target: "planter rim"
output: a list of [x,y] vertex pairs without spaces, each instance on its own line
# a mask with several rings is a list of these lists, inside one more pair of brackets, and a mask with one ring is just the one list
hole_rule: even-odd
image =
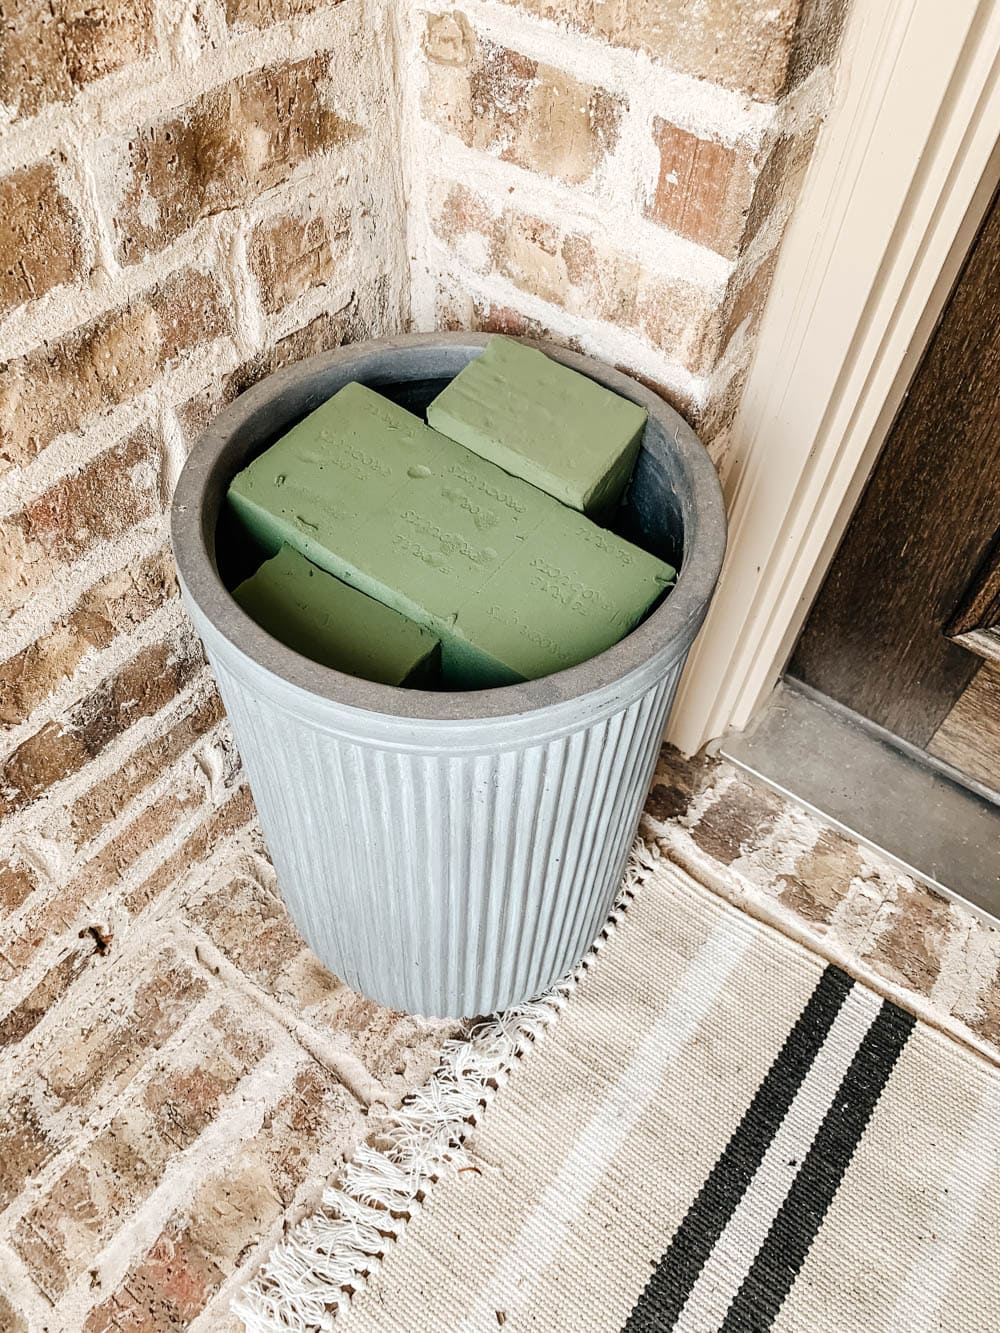
[[[171,536],[180,579],[187,596],[227,641],[263,668],[312,695],[349,708],[417,721],[455,723],[516,716],[571,701],[644,675],[651,667],[660,672],[686,651],[703,618],[721,569],[726,543],[725,509],[717,474],[704,446],[681,416],[649,388],[594,359],[540,340],[518,339],[642,406],[663,427],[674,463],[684,476],[690,491],[680,497],[685,548],[676,583],[661,605],[640,625],[612,647],[579,664],[534,681],[476,691],[422,691],[372,683],[309,660],[270,636],[239,607],[219,576],[215,555],[215,531],[219,506],[209,507],[206,499],[221,482],[238,442],[253,429],[254,419],[289,391],[300,394],[329,370],[351,370],[358,381],[375,371],[386,381],[386,357],[441,351],[456,357],[482,349],[491,335],[463,333],[407,334],[348,345],[303,360],[263,378],[222,411],[197,440],[180,474],[171,508]],[[428,377],[434,366],[425,355],[419,375],[401,364],[397,382]]]

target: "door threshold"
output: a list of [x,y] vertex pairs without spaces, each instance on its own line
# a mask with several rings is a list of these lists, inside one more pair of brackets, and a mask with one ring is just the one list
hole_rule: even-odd
[[927,762],[921,752],[889,741],[887,734],[852,711],[800,683],[786,677],[748,730],[724,738],[718,749],[725,758],[889,858],[903,869],[1000,924],[1000,806],[988,799],[985,788],[978,792],[952,779],[942,766]]

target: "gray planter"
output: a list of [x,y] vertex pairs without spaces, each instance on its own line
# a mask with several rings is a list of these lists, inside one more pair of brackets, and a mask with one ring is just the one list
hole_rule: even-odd
[[537,681],[488,691],[440,694],[372,684],[311,662],[276,641],[244,614],[228,593],[216,560],[216,534],[228,482],[235,472],[342,385],[357,379],[417,411],[484,346],[481,335],[436,333],[354,345],[277,372],[242,395],[200,439],[182,471],[173,506],[172,534],[185,602],[205,644],[241,752],[285,901],[300,930],[320,958],[348,984],[391,1007],[434,1016],[469,1016],[507,1007],[543,990],[581,959],[600,929],[612,903],[657,756],[662,730],[689,647],[704,617],[726,547],[724,509],[715,471],[698,439],[674,411],[638,383],[588,358],[543,344],[546,353],[645,407],[650,417],[630,496],[626,533],[681,566],[677,585],[656,611],[618,645],[583,664]]

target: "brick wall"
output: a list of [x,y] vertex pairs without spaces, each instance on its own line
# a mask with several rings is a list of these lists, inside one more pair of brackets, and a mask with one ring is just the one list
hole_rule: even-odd
[[414,317],[416,325],[536,333],[593,353],[652,383],[698,427],[721,465],[779,245],[831,90],[830,68],[842,18],[841,0],[470,0],[457,7],[445,0],[413,0],[407,11],[411,60],[405,93]]

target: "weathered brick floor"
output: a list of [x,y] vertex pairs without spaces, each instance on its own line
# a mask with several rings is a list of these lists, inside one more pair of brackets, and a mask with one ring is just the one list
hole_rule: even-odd
[[[226,840],[188,848],[133,925],[116,939],[85,931],[78,949],[0,1017],[0,1330],[231,1330],[228,1300],[290,1223],[313,1206],[341,1161],[430,1070],[449,1027],[390,1013],[348,991],[317,962],[292,929],[276,895],[270,869],[251,823]],[[672,857],[745,909],[802,938],[992,1056],[1000,1059],[1000,934],[723,763],[685,762],[665,752],[648,803],[642,831]]]
[[727,763],[700,758],[687,762],[664,750],[647,803],[641,831],[698,878],[737,905],[791,935],[994,1060],[1000,1061],[1000,928],[909,875]]
[[0,1330],[15,1331],[225,1329],[239,1326],[227,1312],[231,1294],[292,1220],[316,1205],[326,1178],[407,1089],[423,1082],[450,1027],[388,1012],[345,988],[303,946],[275,895],[272,873],[252,826],[213,856],[205,846],[187,849],[193,864],[173,866],[174,881],[124,935],[86,934],[73,954],[0,1019]]

